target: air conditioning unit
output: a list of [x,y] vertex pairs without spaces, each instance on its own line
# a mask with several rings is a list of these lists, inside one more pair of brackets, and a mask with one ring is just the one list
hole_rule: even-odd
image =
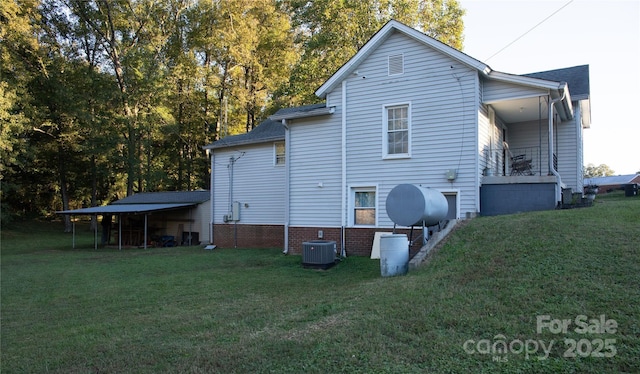
[[336,264],[337,248],[336,241],[317,240],[312,241],[303,242],[303,246],[302,263],[305,268],[316,268],[327,269]]

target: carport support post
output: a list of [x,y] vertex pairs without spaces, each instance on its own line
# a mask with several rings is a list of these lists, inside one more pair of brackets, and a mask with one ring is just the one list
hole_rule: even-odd
[[71,221],[72,219],[72,249],[75,249],[75,218],[72,214]]
[[148,220],[148,216],[146,213],[144,216],[145,220],[144,229],[144,249],[147,249],[147,234]]
[[188,245],[191,246],[192,244],[192,228],[193,223],[192,214],[193,210],[191,207],[189,210],[189,228]]
[[97,218],[97,214],[94,214],[95,221],[96,223],[94,233],[94,250],[97,250],[98,244],[98,231]]
[[122,250],[122,214],[119,214],[118,217],[118,223],[119,227],[118,232],[118,242],[119,250]]

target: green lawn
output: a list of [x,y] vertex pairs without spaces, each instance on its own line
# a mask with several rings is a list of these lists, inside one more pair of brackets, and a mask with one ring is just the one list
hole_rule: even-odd
[[[594,207],[474,219],[458,228],[427,265],[402,277],[381,278],[378,260],[350,257],[328,271],[302,269],[300,256],[283,256],[279,250],[220,249],[208,252],[199,247],[125,250],[93,249],[93,237],[83,225],[79,230],[78,249],[71,250],[71,235],[60,233],[60,223],[31,223],[2,228],[1,285],[1,373],[53,372],[66,373],[140,372],[239,373],[271,372],[278,373],[449,373],[476,372],[569,373],[640,372],[640,198],[628,198],[618,195],[598,198]],[[552,332],[558,319],[570,322],[566,331]],[[554,322],[537,334],[537,319]],[[610,324],[604,327],[589,321],[603,316]],[[492,352],[493,345],[499,349],[503,340],[507,345],[506,352]],[[583,315],[591,332],[582,332]],[[547,358],[540,343],[549,351]]]

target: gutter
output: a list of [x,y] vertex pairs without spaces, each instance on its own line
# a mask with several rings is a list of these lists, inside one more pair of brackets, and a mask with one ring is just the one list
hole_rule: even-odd
[[341,117],[341,170],[341,182],[342,186],[341,201],[342,206],[341,213],[341,257],[346,257],[346,250],[345,248],[346,240],[345,236],[347,223],[347,179],[347,143],[346,139],[347,131],[346,126],[347,128],[347,81],[346,79],[342,81],[342,91],[341,104],[342,108]]
[[290,146],[290,130],[287,124],[287,120],[282,118],[282,124],[285,129],[285,190],[284,211],[285,215],[284,220],[284,243],[283,254],[287,255],[289,251],[289,242],[288,238],[289,232],[290,208],[290,161],[291,157]]
[[211,170],[210,173],[210,221],[209,228],[210,232],[209,241],[210,244],[214,244],[214,216],[215,208],[214,210],[215,202],[215,195],[214,191],[215,187],[214,181],[215,181],[214,177],[215,169],[214,171],[215,159],[215,154],[212,149],[207,149],[207,152],[210,153]]
[[555,103],[562,101],[566,95],[566,90],[563,90],[561,97],[552,100],[549,94],[548,117],[548,157],[549,169],[550,173],[556,177],[556,188],[555,190],[556,204],[561,201],[561,177],[554,167],[553,162],[553,151],[554,147],[553,136],[553,110]]

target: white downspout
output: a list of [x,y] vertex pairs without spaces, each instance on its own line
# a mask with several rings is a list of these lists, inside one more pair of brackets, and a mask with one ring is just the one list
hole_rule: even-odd
[[553,151],[554,147],[553,136],[553,108],[554,104],[561,101],[565,98],[566,94],[566,90],[563,90],[562,96],[560,98],[552,100],[549,94],[548,117],[548,157],[549,169],[552,174],[556,177],[556,187],[555,192],[556,204],[561,201],[561,177],[554,167],[553,162]]
[[212,149],[207,151],[210,152],[211,165],[210,180],[210,211],[209,234],[209,244],[214,244],[214,206],[215,198],[214,200],[215,195],[214,190],[215,187],[214,182],[214,171],[215,173],[214,165],[215,155]]
[[341,107],[342,105],[341,126],[342,135],[341,133],[341,177],[342,199],[341,203],[342,208],[341,219],[342,224],[341,231],[341,257],[346,257],[346,251],[345,246],[346,240],[345,236],[347,223],[347,176],[347,144],[346,140],[347,130],[347,81],[345,78],[342,82]]
[[290,145],[290,130],[287,124],[286,119],[282,119],[282,124],[285,130],[285,184],[284,217],[284,246],[283,253],[286,255],[289,251],[289,242],[288,238],[289,234],[290,206],[290,162],[291,158]]

